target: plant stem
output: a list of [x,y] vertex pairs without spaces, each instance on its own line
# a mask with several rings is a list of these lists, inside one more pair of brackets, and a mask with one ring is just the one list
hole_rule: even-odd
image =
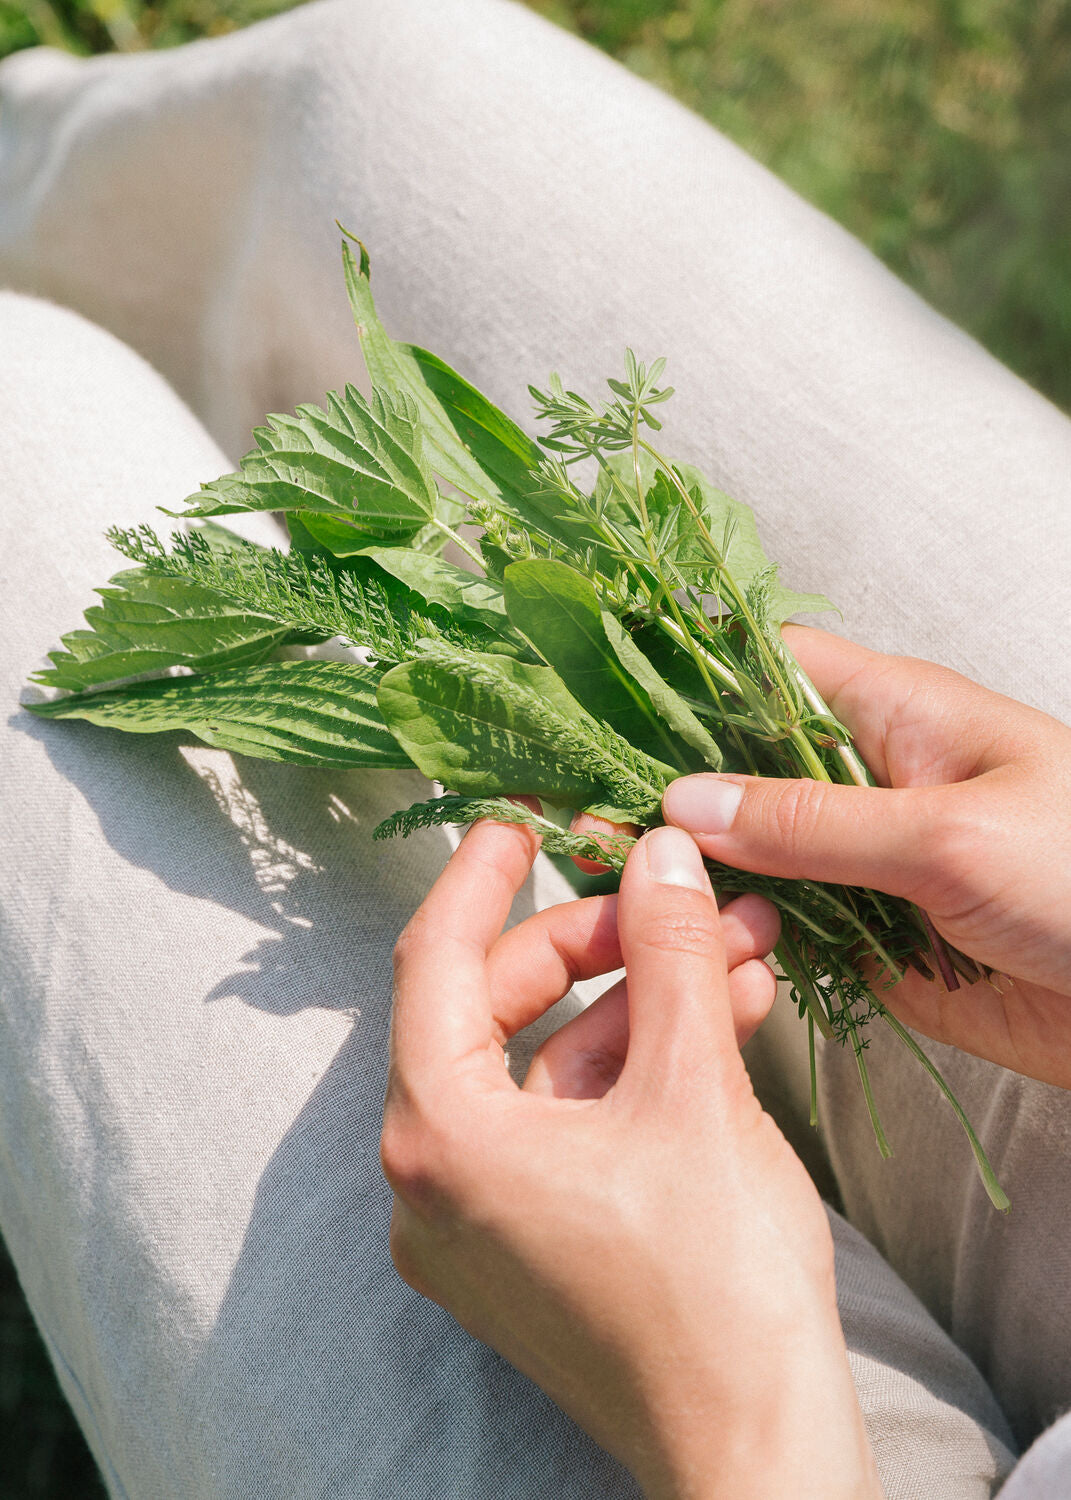
[[935,1065],[899,1020],[882,1006],[882,1017],[901,1041],[923,1066],[933,1079],[952,1108],[967,1136],[989,1199],[998,1210],[1005,1212],[1010,1208],[1010,1201],[1000,1185],[983,1148],[958,1100]]
[[810,1100],[809,1123],[815,1129],[818,1123],[817,1088],[815,1031],[815,1023],[813,1015],[808,1010],[807,1018],[810,1090]]
[[[833,714],[809,677],[782,639],[780,647],[786,665],[794,677],[806,703],[814,713],[836,722]],[[848,740],[837,740],[835,752],[847,771],[851,781],[860,786],[875,786],[874,779],[865,763]]]
[[446,523],[435,516],[430,523],[439,530],[463,552],[478,568],[481,575],[485,572],[484,559],[464,538]]
[[813,1023],[827,1040],[833,1040],[833,1028],[816,991],[801,963],[790,940],[783,935],[773,953],[779,966],[805,1004],[807,1012]]

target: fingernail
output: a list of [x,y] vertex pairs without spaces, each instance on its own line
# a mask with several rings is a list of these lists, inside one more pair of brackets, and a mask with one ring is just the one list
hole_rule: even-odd
[[657,882],[699,890],[710,895],[711,887],[698,848],[691,837],[679,828],[661,827],[648,832],[643,840],[650,877]]
[[681,778],[671,783],[663,797],[664,814],[675,823],[695,834],[707,835],[724,833],[730,828],[742,800],[744,789],[742,785],[713,774],[703,774]]

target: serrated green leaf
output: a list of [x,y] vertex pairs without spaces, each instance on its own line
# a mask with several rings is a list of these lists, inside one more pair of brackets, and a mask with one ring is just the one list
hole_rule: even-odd
[[[384,539],[334,516],[306,511],[302,513],[289,512],[285,517],[293,549],[307,553],[316,553],[348,562],[372,547],[384,545]],[[453,528],[465,521],[465,511],[462,502],[450,496],[440,495],[437,502],[437,521],[444,524],[431,524],[404,538],[394,537],[394,541],[404,540],[406,551],[438,556],[449,539],[442,526]]]
[[385,769],[410,767],[411,762],[386,727],[375,700],[379,673],[368,666],[337,662],[299,661],[270,663],[206,677],[179,677],[132,685],[120,690],[74,695],[43,704],[27,705],[31,712],[49,719],[83,719],[95,724],[140,734],[182,730],[215,747],[260,758],[322,767]]
[[347,559],[362,555],[368,546],[382,543],[382,539],[334,515],[319,514],[307,512],[287,512],[286,519],[292,550],[308,554],[326,555],[330,558]]
[[431,466],[440,477],[472,499],[502,511],[545,535],[567,535],[557,520],[557,503],[546,503],[535,471],[543,460],[540,448],[515,422],[443,360],[423,348],[391,339],[378,317],[370,287],[368,257],[362,245],[359,261],[344,239],[342,249],[348,296],[372,384],[406,391],[417,406]]
[[472,795],[529,793],[553,798],[578,808],[610,802],[622,809],[621,818],[649,818],[657,809],[662,791],[675,772],[641,754],[580,707],[552,668],[527,664],[496,654],[451,652],[429,641],[429,655],[391,669],[381,681],[377,698],[384,720],[419,770],[457,791]]
[[412,536],[436,515],[437,490],[425,457],[417,405],[405,391],[374,390],[371,404],[351,385],[342,394],[328,393],[326,411],[314,406],[299,406],[294,416],[272,415],[265,426],[255,430],[257,447],[244,457],[238,472],[223,476],[188,498],[184,517],[208,516],[247,510],[277,510],[321,513],[355,523],[362,530],[378,537]]
[[497,584],[438,557],[401,548],[374,546],[365,549],[363,554],[430,604],[447,610],[452,617],[477,623],[504,636],[511,634],[502,590]]
[[[586,709],[644,751],[685,771],[720,763],[717,746],[688,709],[629,640],[614,618],[603,611],[591,581],[563,562],[545,559],[532,559],[511,564],[504,573],[505,602],[511,621],[534,645]],[[658,709],[650,689],[656,690],[667,712]]]
[[75,692],[180,665],[200,673],[259,660],[288,637],[288,627],[268,616],[235,605],[211,589],[187,579],[167,577],[139,568],[123,571],[97,591],[103,602],[84,611],[89,629],[76,630],[62,637],[64,649],[48,653],[53,665],[34,674],[34,681]]
[[778,627],[792,615],[800,613],[824,613],[837,609],[824,595],[801,593],[787,588],[777,580],[776,566],[766,555],[759,538],[755,517],[750,507],[733,499],[717,488],[697,469],[689,465],[679,465],[678,471],[686,487],[700,507],[713,540],[721,552],[725,567],[743,592],[768,569],[774,570],[768,593],[766,619],[771,626]]
[[[490,670],[482,682],[446,670],[435,660],[419,660],[399,665],[385,674],[378,688],[378,707],[396,739],[423,774],[457,791],[473,795],[526,793],[556,797],[581,807],[604,794],[601,782],[560,751],[560,731],[577,717],[578,707],[550,668],[517,663],[509,657],[490,657],[482,664]],[[537,701],[544,712],[532,712]]]
[[374,384],[408,392],[417,405],[434,470],[468,496],[497,507],[524,496],[530,487],[529,469],[539,460],[539,449],[510,419],[439,358],[415,346],[397,342],[388,335],[379,318],[371,292],[367,257],[362,246],[359,262],[344,239],[342,249],[347,290],[365,361]]

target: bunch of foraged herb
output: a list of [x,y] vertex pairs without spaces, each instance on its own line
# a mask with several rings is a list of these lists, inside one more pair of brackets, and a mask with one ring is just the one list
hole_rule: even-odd
[[[116,576],[36,680],[70,692],[33,711],[141,732],[182,729],[230,751],[319,767],[416,768],[450,792],[388,818],[380,835],[489,816],[536,826],[549,850],[623,865],[630,839],[602,843],[568,830],[569,809],[647,827],[660,821],[660,796],[673,777],[708,768],[866,784],[871,780],[852,743],[781,639],[788,615],[831,608],[825,598],[788,591],[761,549],[753,515],[691,467],[670,462],[656,447],[663,361],[646,368],[630,354],[606,404],[595,405],[554,379],[532,395],[547,432],[539,444],[432,353],[390,340],[374,312],[366,253],[343,243],[345,273],[373,393],[368,401],[352,386],[290,416],[271,416],[241,466],[189,498],[184,519],[260,510],[285,512],[292,542],[287,553],[246,544],[211,522],[161,542],[150,528],[112,531],[111,541],[133,566]],[[880,1151],[890,1150],[870,1093],[865,1028],[876,1018],[889,1026],[937,1081],[964,1126],[992,1201],[1007,1204],[968,1121],[933,1065],[880,999],[908,965],[951,986],[980,976],[972,962],[942,944],[923,914],[905,902],[859,888],[772,879],[709,865],[719,892],[761,891],[784,918],[777,958],[809,1033],[814,1114],[814,1031],[852,1048]],[[279,647],[337,638],[362,649],[367,662],[279,659]],[[541,799],[542,816],[505,798],[521,792]]]

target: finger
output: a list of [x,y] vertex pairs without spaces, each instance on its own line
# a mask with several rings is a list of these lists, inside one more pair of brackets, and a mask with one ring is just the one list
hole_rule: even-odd
[[[622,959],[617,923],[618,897],[612,895],[565,903],[534,915],[502,935],[489,954],[487,970],[499,1040],[503,1043],[566,995],[574,984],[620,968]],[[748,894],[735,899],[722,910],[722,936],[729,969],[770,953],[778,940],[780,921],[776,908],[762,897]]]
[[[635,837],[639,831],[637,825],[630,823],[618,823],[587,813],[581,812],[573,820],[571,826],[573,832],[591,835],[598,841],[622,836]],[[606,873],[611,867],[604,863],[579,856],[573,856],[573,862],[582,873],[597,875]]]
[[707,857],[741,869],[782,877],[867,886],[941,910],[954,877],[955,850],[962,831],[969,828],[973,839],[984,825],[984,800],[976,791],[977,783],[954,787],[888,789],[851,787],[813,781],[706,774],[678,779],[667,788],[662,807],[668,823],[688,831]]
[[[486,969],[487,951],[499,936],[514,897],[528,875],[539,840],[524,826],[481,823],[471,828],[399,940],[395,952],[395,994],[391,1036],[392,1074],[409,1089],[430,1081],[444,1081],[470,1063],[491,1065],[495,1059],[495,1024]],[[492,1075],[506,1086],[508,1079],[499,1057]]]
[[627,1051],[629,1034],[627,989],[625,980],[620,980],[583,1011],[545,1041],[533,1057],[523,1087],[526,1093],[564,1098],[584,1099],[601,1098],[618,1079]]
[[962,675],[930,662],[878,653],[815,627],[786,626],[783,633],[787,644],[836,717],[850,729],[858,749],[879,783],[900,786],[948,784],[981,774],[1014,753],[1022,737],[1021,718],[1032,711],[978,685]]
[[620,1083],[678,1107],[691,1095],[691,1084],[701,1080],[704,1095],[719,1091],[742,1066],[736,1044],[729,998],[726,958],[717,906],[698,850],[692,839],[679,830],[662,827],[647,833],[626,862],[619,895],[618,924],[628,981],[630,1041]]
[[535,914],[503,934],[488,954],[487,971],[496,1023],[502,1043],[531,1023],[569,992],[575,983],[609,973],[622,965],[617,926],[617,895],[611,894],[564,903]]
[[[525,1092],[548,1096],[582,1099],[602,1097],[617,1080],[627,1054],[629,1035],[627,988],[623,979],[552,1035],[534,1054],[524,1085]],[[776,995],[777,981],[770,967],[758,958],[748,958],[729,972],[728,985],[737,1043],[741,1048],[754,1034],[771,1009]]]
[[758,1030],[769,1014],[777,996],[777,979],[775,973],[767,963],[757,957],[748,960],[730,971],[728,979],[730,1003],[737,1045],[742,1048]]

